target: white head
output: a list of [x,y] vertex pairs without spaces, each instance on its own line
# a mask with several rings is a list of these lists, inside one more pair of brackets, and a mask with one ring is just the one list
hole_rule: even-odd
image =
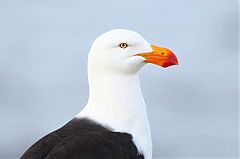
[[117,30],[112,30],[107,32],[96,39],[93,44],[90,51],[89,56],[89,67],[96,67],[100,70],[105,72],[114,73],[136,73],[144,64],[145,57],[137,56],[133,55],[143,52],[151,52],[152,50],[149,44],[142,36],[137,33],[133,31],[120,29],[115,29]]
[[[157,46],[151,46],[142,36],[137,33],[133,31],[121,29],[116,29],[107,32],[97,38],[94,42],[91,48],[89,55],[89,69],[97,69],[98,73],[106,73],[129,74],[133,74],[137,72],[146,62],[157,64],[163,66],[159,63],[163,57],[162,53],[166,53],[165,60],[166,63],[166,57],[171,54],[171,64],[167,66],[177,64],[176,56],[168,49],[156,47],[158,52],[153,48]],[[146,56],[151,54],[151,58]],[[147,61],[147,59],[154,60],[152,61]],[[151,59],[154,55],[154,59],[155,60]],[[167,62],[169,63],[169,58]]]

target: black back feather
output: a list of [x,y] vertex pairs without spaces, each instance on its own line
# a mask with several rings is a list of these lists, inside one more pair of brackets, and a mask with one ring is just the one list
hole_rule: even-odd
[[88,119],[81,119],[75,118],[69,122],[61,128],[47,135],[38,141],[27,150],[20,159],[144,159],[143,155],[139,154],[135,145],[132,140],[132,136],[127,133],[114,132],[109,128],[104,127],[99,124]]

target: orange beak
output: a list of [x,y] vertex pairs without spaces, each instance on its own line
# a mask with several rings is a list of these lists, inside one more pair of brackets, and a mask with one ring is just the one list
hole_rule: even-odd
[[152,63],[163,67],[165,68],[174,65],[178,65],[178,60],[176,56],[173,52],[166,48],[162,48],[157,46],[151,45],[151,47],[153,50],[153,52],[145,53],[141,53],[136,55],[139,56],[141,56],[145,58],[147,60],[143,61],[147,63]]

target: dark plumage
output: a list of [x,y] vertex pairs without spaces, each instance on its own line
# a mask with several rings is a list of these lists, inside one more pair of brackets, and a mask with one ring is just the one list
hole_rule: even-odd
[[38,141],[27,150],[20,159],[144,159],[143,155],[139,154],[135,145],[132,140],[132,136],[126,133],[114,132],[109,128],[104,127],[99,124],[88,119],[81,119],[75,118],[69,122],[61,128],[47,135]]

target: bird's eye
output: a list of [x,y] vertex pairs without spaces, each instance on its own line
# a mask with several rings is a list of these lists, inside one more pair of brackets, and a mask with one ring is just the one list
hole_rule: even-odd
[[126,43],[121,43],[120,42],[119,47],[124,49],[128,47],[128,44]]

